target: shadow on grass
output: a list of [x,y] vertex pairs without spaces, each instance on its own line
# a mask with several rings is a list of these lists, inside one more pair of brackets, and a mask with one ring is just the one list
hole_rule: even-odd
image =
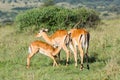
[[98,57],[98,53],[94,52],[91,53],[93,54],[89,56],[89,63],[93,63],[97,61]]
[[[93,55],[90,55],[89,58],[88,62],[90,63],[94,63],[94,62],[98,61],[98,53],[94,52],[93,51]],[[62,59],[60,60],[61,61],[57,60],[58,63],[62,65],[66,65],[66,59]],[[70,59],[68,63],[69,64],[75,64],[74,58],[72,59]],[[77,60],[78,58],[78,64],[79,64],[81,60],[80,61],[80,56],[78,56]],[[86,57],[84,55],[84,63],[86,63]]]
[[[88,64],[89,63],[93,63],[97,61],[98,61],[98,53],[94,52],[93,51],[92,55],[89,56]],[[56,60],[59,65],[66,65],[66,58],[64,58],[60,59],[60,62],[57,56]],[[75,64],[74,58],[70,58],[69,63],[68,61],[68,65]],[[78,56],[77,60],[78,58],[78,66],[80,64],[81,60],[80,61],[80,56]],[[86,57],[84,57],[84,63],[86,63]],[[51,65],[52,67],[53,63],[51,62],[47,65]]]

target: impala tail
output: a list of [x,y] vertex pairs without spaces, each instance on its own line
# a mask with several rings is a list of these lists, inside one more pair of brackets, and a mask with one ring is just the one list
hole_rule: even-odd
[[85,53],[88,53],[89,44],[90,34],[88,33],[84,34],[81,34],[80,39],[83,50],[84,48]]
[[32,50],[31,46],[29,46],[28,51],[30,54],[32,51]]

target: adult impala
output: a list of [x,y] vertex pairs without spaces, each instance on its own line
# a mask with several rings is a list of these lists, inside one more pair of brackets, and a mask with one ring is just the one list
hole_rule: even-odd
[[[44,29],[42,28],[36,36],[37,37],[41,37],[42,36],[46,42],[53,46],[55,46],[62,47],[62,48],[66,53],[67,58],[66,61],[66,65],[68,65],[69,57],[70,53],[67,47],[66,46],[69,42],[69,36],[66,30],[58,30],[53,34],[50,36],[48,36],[46,32],[48,31],[48,29]],[[59,56],[60,56],[60,55],[59,54]]]
[[70,29],[68,33],[71,34],[70,38],[71,36],[71,41],[72,41],[69,46],[70,46],[70,47],[74,54],[75,62],[75,66],[77,66],[77,46],[80,52],[81,61],[81,65],[80,69],[82,70],[83,68],[83,64],[84,52],[86,56],[87,66],[88,70],[89,69],[88,60],[88,54],[89,42],[90,36],[89,32],[84,29],[71,29],[71,31]]
[[34,54],[35,55],[37,52],[41,52],[40,53],[45,55],[49,57],[53,60],[53,66],[57,66],[58,65],[55,59],[55,56],[60,52],[61,48],[62,47],[55,48],[52,46],[44,42],[40,41],[35,41],[31,43],[29,47],[29,53],[27,57],[27,68],[31,67],[30,66],[30,60]]

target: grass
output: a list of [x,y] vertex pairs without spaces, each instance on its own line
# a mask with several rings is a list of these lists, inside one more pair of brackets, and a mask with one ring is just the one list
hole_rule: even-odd
[[31,64],[30,69],[26,69],[26,59],[28,52],[28,46],[30,43],[38,38],[33,37],[35,33],[28,33],[30,32],[22,33],[16,33],[16,30],[14,26],[10,26],[0,27],[0,80],[119,80],[120,78],[120,54],[119,56],[120,50],[120,37],[119,33],[120,29],[120,19],[115,19],[113,20],[102,20],[103,24],[99,25],[96,29],[87,29],[89,30],[91,35],[89,52],[90,60],[90,70],[87,70],[86,67],[86,63],[84,64],[85,68],[83,71],[81,71],[79,70],[80,64],[77,69],[76,67],[75,69],[73,54],[71,54],[71,57],[69,66],[66,67],[65,64],[66,55],[64,51],[61,52],[61,65],[60,65],[57,67],[52,67],[52,60],[49,58],[45,56],[40,54],[36,54],[31,60]]

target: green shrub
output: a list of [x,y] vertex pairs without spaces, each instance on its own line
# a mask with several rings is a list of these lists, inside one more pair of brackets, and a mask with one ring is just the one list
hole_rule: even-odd
[[77,28],[84,27],[95,27],[100,21],[99,14],[93,10],[84,8],[78,8],[80,9],[75,9],[74,12],[75,12],[77,17],[77,21],[82,21],[79,23],[81,24],[77,26]]
[[97,23],[95,22],[99,20],[99,16],[97,15],[95,11],[86,9],[85,8],[75,9],[67,9],[59,7],[51,6],[47,7],[38,8],[30,10],[29,10],[25,12],[18,15],[17,16],[15,20],[16,23],[18,28],[20,29],[18,30],[24,30],[28,29],[28,27],[36,26],[37,27],[33,29],[37,29],[43,27],[48,28],[48,29],[53,31],[59,29],[64,29],[71,28],[79,21],[81,21],[81,24],[77,27],[84,27],[85,25],[89,25],[90,23],[90,26],[93,26],[93,24]]

